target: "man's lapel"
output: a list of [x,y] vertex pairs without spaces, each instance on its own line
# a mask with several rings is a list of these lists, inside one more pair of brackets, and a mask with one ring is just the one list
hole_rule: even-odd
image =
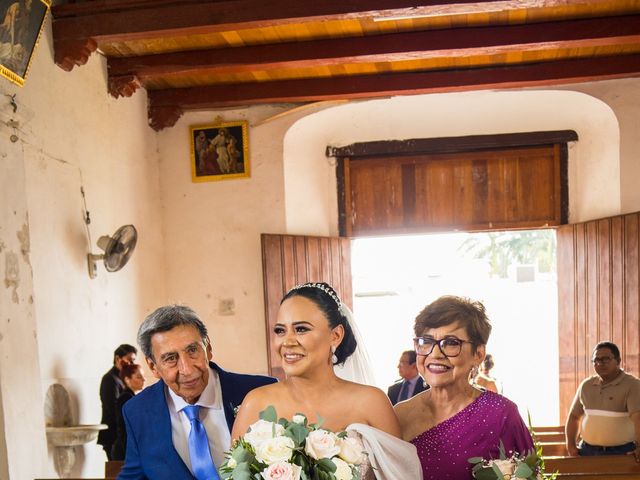
[[218,365],[210,361],[210,366],[218,373],[222,395],[222,402],[226,420],[230,433],[232,429],[237,409],[241,403],[237,397],[238,392],[234,381],[231,380],[229,374],[218,366]]

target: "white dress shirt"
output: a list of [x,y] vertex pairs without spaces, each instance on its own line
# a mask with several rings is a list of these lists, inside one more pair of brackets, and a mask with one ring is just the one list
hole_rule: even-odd
[[[231,438],[224,412],[222,400],[222,394],[218,375],[215,370],[209,367],[209,378],[208,383],[196,404],[201,407],[199,417],[207,433],[209,445],[215,467],[219,468],[225,460],[224,452],[230,449]],[[191,425],[185,413],[181,410],[189,404],[183,399],[177,395],[165,385],[165,396],[169,410],[172,429],[172,441],[177,452],[188,468],[192,471],[189,453],[188,442]]]

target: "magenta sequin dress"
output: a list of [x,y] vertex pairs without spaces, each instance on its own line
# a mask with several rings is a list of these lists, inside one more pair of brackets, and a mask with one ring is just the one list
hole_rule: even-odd
[[452,417],[419,435],[410,442],[416,446],[422,467],[425,480],[461,480],[472,479],[472,466],[467,460],[472,457],[499,458],[499,445],[501,439],[506,451],[524,454],[533,448],[533,442],[527,428],[522,419],[515,404],[502,396],[489,391],[483,393],[468,406]]

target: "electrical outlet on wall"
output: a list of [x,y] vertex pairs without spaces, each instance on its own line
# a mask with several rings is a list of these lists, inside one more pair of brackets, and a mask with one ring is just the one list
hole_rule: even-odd
[[219,315],[235,315],[235,300],[232,298],[219,299],[218,312]]

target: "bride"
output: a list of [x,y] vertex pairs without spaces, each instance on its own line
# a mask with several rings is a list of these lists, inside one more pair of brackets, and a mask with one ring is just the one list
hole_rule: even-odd
[[377,388],[345,380],[336,375],[333,365],[342,365],[357,350],[357,341],[349,319],[350,314],[333,289],[327,283],[308,283],[293,288],[284,296],[278,312],[276,325],[273,329],[273,346],[281,360],[286,380],[253,390],[246,396],[235,420],[232,435],[233,440],[245,434],[250,425],[257,421],[260,412],[270,405],[274,406],[279,417],[292,418],[294,414],[303,413],[311,424],[323,419],[323,428],[333,431],[345,430],[357,432],[362,438],[369,462],[375,471],[375,477],[380,480],[422,479],[422,472],[414,446],[399,439],[401,432],[398,420],[385,393]]

